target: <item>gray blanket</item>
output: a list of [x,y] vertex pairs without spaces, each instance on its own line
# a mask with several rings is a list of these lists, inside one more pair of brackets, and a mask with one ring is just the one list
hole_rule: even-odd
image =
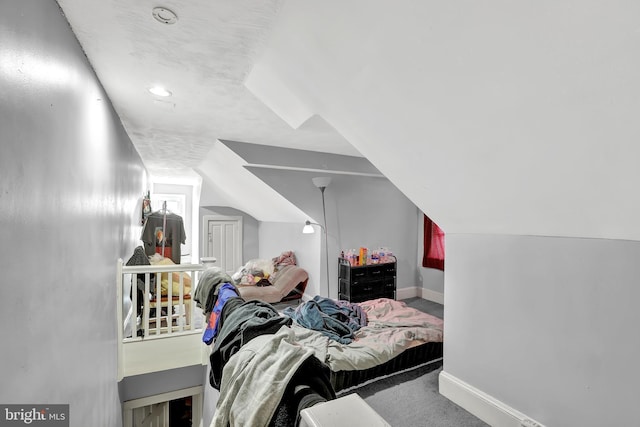
[[224,367],[219,397],[211,427],[244,426],[258,427],[268,426],[290,380],[300,365],[313,354],[312,350],[299,345],[295,341],[295,335],[289,327],[284,326],[275,334],[269,334],[256,337],[242,347],[228,362]]
[[211,312],[213,306],[207,308],[207,299],[211,300],[210,296],[211,292],[215,291],[217,285],[224,283],[228,283],[235,284],[231,277],[218,267],[210,267],[201,274],[195,291],[194,298],[198,307],[202,309],[207,314]]

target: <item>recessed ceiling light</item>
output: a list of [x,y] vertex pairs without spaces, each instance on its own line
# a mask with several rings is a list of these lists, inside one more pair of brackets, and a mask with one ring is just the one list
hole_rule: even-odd
[[165,97],[171,96],[171,92],[166,89],[162,87],[157,86],[149,89],[149,91],[153,94],[158,96]]
[[153,17],[158,21],[165,24],[174,24],[178,19],[177,15],[172,11],[166,8],[162,7],[155,7],[152,11]]

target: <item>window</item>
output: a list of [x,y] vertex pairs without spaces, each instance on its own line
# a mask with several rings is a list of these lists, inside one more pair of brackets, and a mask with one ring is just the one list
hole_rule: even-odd
[[152,212],[160,211],[162,208],[165,201],[167,210],[171,212],[184,218],[186,213],[185,204],[186,206],[185,195],[173,194],[153,194],[151,201]]
[[423,267],[439,269],[444,271],[444,262],[445,250],[444,241],[445,235],[438,225],[434,222],[426,215],[424,215],[424,252],[422,264]]

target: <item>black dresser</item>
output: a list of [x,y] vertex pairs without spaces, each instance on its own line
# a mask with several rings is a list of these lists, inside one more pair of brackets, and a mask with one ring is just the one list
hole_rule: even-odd
[[339,258],[339,299],[355,303],[378,298],[385,298],[396,299],[396,262],[383,263],[358,266],[351,266],[348,260],[343,258]]

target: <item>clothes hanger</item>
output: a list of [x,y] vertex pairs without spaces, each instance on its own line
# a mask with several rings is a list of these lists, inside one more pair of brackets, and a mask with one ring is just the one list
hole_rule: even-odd
[[172,212],[168,209],[167,208],[167,202],[165,201],[163,201],[162,208],[161,208],[153,213],[160,214],[172,214]]

